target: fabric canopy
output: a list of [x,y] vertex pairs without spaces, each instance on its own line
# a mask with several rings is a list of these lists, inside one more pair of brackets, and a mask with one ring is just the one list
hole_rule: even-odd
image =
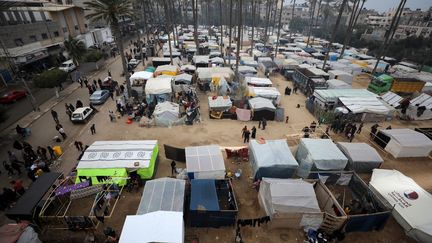
[[272,82],[271,80],[267,78],[251,77],[245,77],[245,80],[248,85],[261,86],[272,86]]
[[383,160],[376,150],[368,144],[364,143],[358,143],[338,142],[337,145],[344,154],[345,154],[349,161],[349,167],[355,171],[361,173],[367,173],[371,172],[374,168],[378,168],[383,162]]
[[389,105],[393,107],[396,107],[400,105],[400,103],[403,99],[402,97],[390,91],[388,92],[387,92],[381,96],[381,99]]
[[184,231],[183,212],[176,212],[158,211],[142,215],[128,215],[125,220],[119,241],[119,243],[153,242],[176,243],[184,243]]
[[239,66],[238,68],[238,72],[242,74],[257,74],[257,70],[254,67],[250,66]]
[[392,208],[392,215],[396,220],[405,230],[407,235],[419,242],[432,242],[432,214],[430,213],[432,209],[432,195],[419,186],[415,181],[396,170],[375,169],[372,174],[372,176],[369,184],[373,192],[386,201],[388,208]]
[[248,101],[250,108],[254,110],[255,111],[264,110],[268,110],[275,111],[276,109],[272,102],[268,99],[260,97],[255,97],[257,98],[252,98],[248,100]]
[[352,87],[352,86],[341,80],[337,79],[331,79],[327,81],[328,87],[330,89],[351,89]]
[[185,74],[181,74],[174,77],[174,81],[177,82],[185,82],[190,84],[192,81],[192,75],[184,73]]
[[170,178],[160,178],[152,180],[146,182],[139,206],[138,205],[137,215],[147,214],[147,213],[159,211],[159,210],[166,211],[170,211],[183,212],[183,208],[185,193],[185,180],[176,179]]
[[148,167],[153,154],[153,150],[157,144],[157,140],[131,140],[127,141],[96,141],[88,148],[87,148],[77,166],[77,169],[86,169],[109,168],[146,168]]
[[172,92],[171,82],[171,78],[152,78],[147,81],[145,88],[146,95],[156,95],[170,93]]
[[50,173],[44,173],[34,182],[30,186],[24,194],[19,199],[15,205],[10,209],[5,212],[5,214],[8,218],[13,219],[27,220],[32,221],[33,219],[33,211],[43,197],[51,188],[54,183],[62,174],[60,173],[48,172]]
[[195,71],[196,69],[196,67],[192,65],[188,65],[190,64],[181,66],[181,70],[184,71]]
[[248,86],[249,92],[250,92],[250,96],[255,97],[260,97],[272,100],[276,102],[278,104],[281,98],[281,95],[277,88],[275,87],[258,87]]
[[139,72],[135,72],[130,78],[130,80],[132,84],[137,80],[147,80],[153,77],[153,73],[151,72],[145,71],[141,71]]
[[353,113],[355,114],[362,113],[372,113],[377,114],[386,115],[390,113],[390,109],[385,105],[376,97],[339,97],[339,99],[343,105]]
[[292,177],[298,167],[298,164],[291,152],[285,140],[265,140],[265,143],[259,143],[255,140],[251,140],[249,145],[250,149],[250,161],[252,165],[253,174],[256,180],[262,177],[281,178],[288,178]]
[[167,101],[160,103],[157,104],[153,113],[154,117],[155,117],[155,121],[157,125],[168,126],[175,122],[179,120],[179,105],[175,103]]
[[392,154],[395,158],[408,157],[428,157],[432,149],[432,141],[425,135],[419,132],[409,129],[393,129],[389,130],[380,130],[380,132],[391,138],[385,147],[385,150]]
[[348,160],[342,152],[338,148],[330,139],[318,139],[302,138],[298,147],[296,154],[296,158],[299,163],[298,175],[304,178],[308,176],[310,171],[314,168],[320,171],[324,170],[343,170],[346,166]]
[[[411,119],[416,120],[428,120],[432,119],[432,96],[428,95],[429,94],[422,93],[417,97],[411,100],[408,108],[406,113]],[[424,111],[420,113],[419,110],[423,109],[422,110]]]
[[356,98],[371,97],[377,97],[377,95],[365,89],[330,89],[324,90],[318,89],[320,90],[315,90],[313,95],[318,99],[325,103],[328,102],[332,102],[337,103],[338,99],[342,97],[352,97]]
[[215,145],[206,145],[208,146],[186,147],[186,166],[188,174],[193,173],[193,178],[198,179],[223,179],[225,176],[225,166],[223,157],[219,146]]
[[232,107],[232,102],[229,96],[218,96],[216,97],[208,97],[209,105],[210,109],[213,110],[226,110]]
[[210,59],[209,60],[209,56],[208,55],[200,56],[197,55],[193,56],[193,63],[198,64],[198,63],[203,64],[208,64]]

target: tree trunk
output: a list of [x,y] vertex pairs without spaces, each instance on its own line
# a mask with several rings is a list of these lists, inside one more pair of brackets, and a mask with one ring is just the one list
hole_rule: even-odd
[[238,69],[240,58],[239,53],[240,55],[240,37],[242,25],[242,0],[239,0],[239,4],[238,8],[239,10],[238,14],[239,14],[238,22],[239,20],[237,32],[238,34],[237,42],[236,65],[236,76],[238,79]]
[[307,48],[310,44],[310,38],[312,31],[314,16],[316,1],[317,0],[313,0],[312,2],[310,17],[310,22],[308,34],[307,43],[306,42],[307,46],[306,46]]
[[357,10],[359,6],[359,1],[361,0],[354,0],[353,9],[351,13],[348,26],[346,32],[346,34],[341,52],[339,58],[342,58],[344,54],[344,52],[348,43],[348,39],[349,39],[353,29],[354,23],[354,18],[355,20]]
[[[292,17],[291,15],[290,26],[291,24],[292,20],[293,22],[295,12],[295,8],[296,0],[293,0]],[[291,43],[292,33],[293,31],[290,29],[290,40],[289,40]]]
[[127,61],[125,56],[123,44],[123,40],[121,34],[117,19],[116,19],[112,21],[111,27],[114,33],[116,43],[119,50],[122,64],[123,70],[125,76],[125,80],[127,93],[128,98],[131,97],[131,85],[129,79],[130,77],[129,72],[127,66]]
[[278,53],[279,43],[280,34],[281,24],[282,13],[283,7],[283,0],[282,2],[279,13],[278,26],[277,38],[277,42],[276,47],[275,54],[274,58],[276,58]]
[[196,47],[196,54],[198,54],[199,49],[198,34],[197,17],[197,1],[199,0],[192,0],[193,19],[194,29],[194,39]]
[[255,0],[252,0],[252,33],[251,44],[250,55],[252,58],[254,46],[254,37],[255,21],[255,8],[257,4],[256,4]]
[[321,9],[322,1],[323,0],[319,0],[318,7],[318,9],[316,17],[316,21],[315,26],[318,26],[318,23]]
[[[163,0],[163,3],[166,15],[166,28],[168,37],[168,41],[170,57],[170,62],[171,66],[173,64],[172,49],[172,45],[170,35],[170,30],[173,30],[172,26],[171,22],[172,23],[171,19],[172,17],[172,13],[168,4],[169,3],[165,2],[170,0]],[[173,39],[174,37],[174,31],[173,33]]]
[[264,42],[268,41],[267,40],[267,36],[269,23],[270,11],[271,7],[270,9],[271,0],[267,0],[266,17],[266,21],[264,31],[265,31],[264,36]]
[[222,0],[219,0],[219,11],[220,9],[219,13],[220,29],[221,35],[220,46],[220,50],[222,57],[224,61],[224,65],[226,64],[225,59],[223,52],[223,35],[224,37],[223,29],[222,12],[223,12],[222,7]]
[[323,67],[322,65],[322,70],[324,70],[327,62],[328,56],[329,58],[330,48],[335,39],[337,30],[342,16],[342,14],[345,8],[345,6],[348,0],[343,0],[343,1],[339,10],[339,12],[337,20],[332,33],[331,39],[329,45],[329,49],[326,53],[324,60]]
[[[231,56],[231,52],[232,36],[232,11],[233,7],[232,0],[230,0],[230,4],[229,19],[229,48],[228,53],[229,59]],[[230,58],[229,61],[229,65],[231,65],[231,60]]]

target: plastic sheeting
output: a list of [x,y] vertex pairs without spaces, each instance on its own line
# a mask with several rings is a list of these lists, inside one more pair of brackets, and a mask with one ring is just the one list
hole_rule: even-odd
[[276,109],[276,108],[270,100],[265,98],[259,97],[255,97],[257,98],[252,98],[248,100],[249,105],[251,109],[255,111],[266,110],[275,111]]
[[152,78],[148,80],[147,81],[145,88],[145,91],[146,95],[154,95],[167,94],[172,92],[171,81],[173,79],[169,78]]
[[280,178],[291,178],[295,173],[298,167],[298,163],[292,154],[285,140],[266,140],[263,144],[259,143],[255,140],[251,140],[249,145],[250,151],[249,155],[253,173],[255,179],[260,179],[261,177]]
[[339,99],[343,105],[353,113],[355,114],[364,113],[370,113],[384,115],[390,114],[391,110],[380,100],[376,97],[340,97]]
[[271,100],[276,104],[280,102],[281,98],[281,94],[280,93],[276,87],[258,87],[248,86],[249,92],[250,92],[250,96],[256,97],[260,97],[265,98]]
[[381,99],[387,103],[389,105],[393,107],[396,107],[400,105],[400,103],[403,99],[402,97],[390,91],[388,92],[387,92],[381,96]]
[[381,157],[375,149],[369,145],[365,143],[356,143],[338,142],[337,145],[340,149],[346,156],[349,162],[349,168],[359,173],[370,173],[374,168],[379,168],[383,161]]
[[396,158],[409,157],[428,157],[432,149],[432,141],[425,135],[419,132],[409,129],[393,129],[389,130],[379,130],[384,134],[390,138],[390,140],[385,147],[385,150],[391,154]]
[[272,86],[272,82],[271,80],[267,78],[251,77],[245,77],[245,80],[248,85],[258,86],[263,87],[270,87]]
[[153,114],[155,118],[155,122],[157,126],[163,126],[168,127],[173,125],[182,124],[182,119],[179,118],[179,105],[175,103],[167,101],[160,103],[157,104],[153,113]]
[[352,89],[352,86],[341,80],[337,79],[331,79],[327,81],[328,87],[328,89]]
[[219,146],[215,145],[207,145],[209,146],[186,147],[186,166],[189,178],[192,179],[225,179],[225,166],[223,157]]
[[318,139],[302,138],[299,143],[297,152],[295,157],[299,163],[299,167],[297,173],[300,177],[307,178],[311,170],[317,169],[318,171],[335,170],[343,170],[348,162],[348,160],[345,156],[331,140],[327,139]]
[[185,182],[184,180],[169,178],[158,178],[160,179],[151,180],[146,182],[145,186],[138,209],[136,214],[139,215],[162,210],[163,211],[172,211],[183,212],[184,207],[185,189]]
[[223,111],[230,109],[232,106],[232,102],[229,96],[219,96],[215,97],[211,96],[213,97],[208,97],[209,105],[210,110]]
[[[422,93],[417,97],[411,100],[408,108],[406,112],[406,115],[410,117],[413,120],[428,120],[432,119],[432,96],[428,95],[429,94]],[[422,112],[418,112],[422,110],[424,111]]]
[[237,108],[236,110],[237,120],[244,121],[249,121],[251,118],[251,112],[250,110]]
[[432,209],[432,195],[419,186],[415,181],[396,170],[375,169],[372,174],[371,180],[369,184],[374,193],[386,201],[389,208],[393,208],[392,213],[393,216],[396,220],[405,230],[407,235],[419,242],[432,242],[432,214],[430,213]]

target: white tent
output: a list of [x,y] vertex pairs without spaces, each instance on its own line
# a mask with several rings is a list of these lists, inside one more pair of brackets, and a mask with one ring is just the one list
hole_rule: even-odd
[[225,111],[231,108],[232,106],[232,102],[229,96],[219,96],[213,97],[215,96],[209,96],[208,99],[210,111]]
[[263,143],[259,143],[255,140],[251,140],[249,146],[250,151],[249,154],[249,160],[252,166],[252,168],[254,179],[259,179],[263,177],[280,178],[291,178],[295,173],[298,167],[298,164],[291,152],[285,140],[267,140]]
[[432,195],[419,186],[415,181],[396,170],[374,169],[369,185],[373,192],[387,203],[388,208],[393,208],[392,213],[393,216],[396,220],[405,230],[407,235],[419,242],[432,242],[432,212]]
[[332,79],[336,79],[341,80],[349,84],[352,84],[353,79],[353,75],[344,71],[338,70],[330,70],[329,72],[328,70],[329,78]]
[[245,77],[245,82],[246,80],[247,85],[257,86],[264,87],[270,87],[272,86],[272,82],[271,80],[267,78],[251,77]]
[[119,241],[119,243],[131,243],[144,242],[148,243],[152,242],[175,243],[184,243],[184,231],[183,212],[157,211],[141,215],[128,215],[126,218]]
[[196,69],[196,67],[192,65],[188,64],[186,65],[182,65],[180,69],[182,71],[195,71]]
[[391,113],[391,110],[380,100],[376,97],[340,97],[339,99],[342,104],[353,113],[355,114],[362,113],[370,113],[374,114],[387,115]]
[[384,149],[394,156],[395,158],[412,157],[428,157],[432,149],[432,141],[425,135],[419,132],[409,129],[392,129],[390,130],[380,130],[380,133],[382,133],[390,138],[390,140],[387,144]]
[[385,102],[392,107],[396,107],[400,105],[400,103],[403,99],[402,97],[390,91],[388,92],[387,92],[381,96],[381,99]]
[[192,82],[192,78],[193,76],[189,74],[184,73],[179,75],[178,75],[174,77],[174,80],[175,84],[191,84]]
[[300,177],[307,178],[311,170],[325,171],[332,170],[343,170],[346,166],[348,160],[342,152],[338,148],[330,139],[319,139],[301,138],[296,154],[296,158],[299,163],[299,168],[297,173]]
[[179,121],[179,105],[175,103],[167,101],[161,103],[160,103],[159,102],[156,106],[153,114],[155,118],[155,121],[156,125],[161,126],[170,126]]
[[225,166],[223,157],[219,146],[215,145],[206,146],[186,147],[185,151],[186,157],[186,166],[188,174],[189,179],[225,179]]
[[204,55],[198,56],[200,55],[197,55],[193,56],[193,63],[196,64],[208,64],[210,59],[208,55]]
[[153,73],[152,72],[144,71],[138,71],[140,72],[135,72],[130,78],[131,85],[133,85],[138,82],[141,83],[144,81],[149,79],[153,77]]
[[[312,183],[306,182],[301,179],[283,179],[263,178],[260,185],[258,198],[259,202],[266,212],[267,215],[274,221],[278,221],[278,219],[290,219],[294,218],[294,215],[300,218],[299,226],[309,226],[317,228],[320,226],[323,220],[323,214],[320,209],[313,185]],[[286,224],[286,227],[293,227],[293,225]]]
[[276,87],[258,87],[248,86],[249,92],[250,92],[250,96],[255,97],[260,97],[268,99],[273,101],[275,105],[279,103],[281,98],[281,94],[280,93]]
[[240,66],[238,67],[238,71],[240,74],[247,75],[255,75],[257,74],[257,70],[253,67],[252,66],[248,66],[242,65],[244,66]]
[[259,97],[255,97],[257,98],[252,98],[248,100],[249,106],[255,111],[259,111],[264,109],[272,111],[275,111],[276,109],[276,108],[270,100],[265,98]]
[[406,112],[406,115],[410,117],[413,120],[428,120],[432,119],[432,96],[428,95],[429,94],[422,93],[417,97],[411,100],[408,108]]
[[383,162],[383,160],[376,150],[368,144],[364,143],[358,143],[338,142],[337,145],[340,149],[346,156],[349,162],[348,167],[356,172],[361,173],[370,173],[374,169],[380,167]]
[[171,93],[172,92],[171,83],[171,78],[152,78],[147,81],[145,88],[146,95],[155,95]]
[[328,87],[328,89],[352,89],[352,86],[349,84],[341,80],[337,79],[331,79],[327,81]]

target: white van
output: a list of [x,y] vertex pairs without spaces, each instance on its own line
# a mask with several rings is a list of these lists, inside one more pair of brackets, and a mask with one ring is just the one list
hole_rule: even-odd
[[72,60],[69,60],[64,62],[60,65],[59,69],[65,72],[71,72],[75,70],[76,69],[76,65],[74,64]]

